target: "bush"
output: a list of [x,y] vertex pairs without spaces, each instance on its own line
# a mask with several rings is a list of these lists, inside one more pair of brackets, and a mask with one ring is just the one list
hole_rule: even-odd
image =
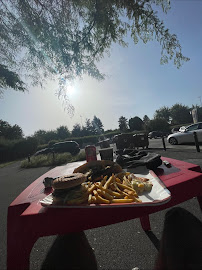
[[87,159],[86,158],[85,153],[83,152],[75,156],[73,156],[69,153],[55,154],[53,157],[53,154],[43,155],[35,156],[31,157],[30,162],[27,160],[22,161],[21,163],[21,167],[24,168],[31,168],[47,166],[56,166],[68,163],[69,162],[79,161]]
[[[50,149],[53,145],[54,144],[60,142],[57,140],[51,140],[52,141],[49,141],[48,146]],[[45,148],[45,147],[44,146],[44,148]]]
[[40,145],[37,147],[37,151],[41,150],[42,149],[51,147],[54,143],[57,143],[67,141],[75,141],[79,144],[80,148],[83,148],[85,145],[90,144],[96,145],[100,136],[98,135],[95,135],[91,136],[79,137],[67,138],[63,140],[52,140],[48,142],[50,143],[46,144]]
[[36,151],[42,150],[42,149],[50,147],[47,145],[49,144],[41,144],[43,145],[38,145]]
[[4,162],[11,161],[18,159],[20,159],[32,154],[36,151],[37,147],[37,141],[35,138],[29,137],[25,139],[15,140],[1,140],[0,143],[0,162]]

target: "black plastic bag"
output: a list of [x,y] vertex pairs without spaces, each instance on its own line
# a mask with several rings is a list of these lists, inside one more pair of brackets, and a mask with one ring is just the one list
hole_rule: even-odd
[[125,150],[117,151],[117,157],[116,161],[120,166],[128,168],[134,168],[140,166],[145,166],[149,169],[153,170],[155,169],[162,164],[161,156],[159,154],[145,151],[140,151],[132,149],[123,149]]

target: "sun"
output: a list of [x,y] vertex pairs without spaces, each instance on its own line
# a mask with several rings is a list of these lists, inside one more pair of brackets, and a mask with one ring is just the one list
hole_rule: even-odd
[[74,85],[68,85],[66,90],[67,94],[69,97],[73,97],[75,95],[76,91],[76,89]]

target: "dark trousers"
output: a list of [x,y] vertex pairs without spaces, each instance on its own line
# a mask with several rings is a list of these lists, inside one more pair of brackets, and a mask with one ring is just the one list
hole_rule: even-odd
[[175,207],[170,210],[166,213],[163,232],[161,241],[160,250],[157,259],[156,263],[155,270],[197,270],[202,270],[202,223],[194,216],[186,210],[179,207]]

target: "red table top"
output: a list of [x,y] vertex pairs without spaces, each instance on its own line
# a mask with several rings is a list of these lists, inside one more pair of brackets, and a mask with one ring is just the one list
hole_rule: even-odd
[[[39,212],[41,208],[43,208],[39,202],[41,200],[45,197],[50,193],[50,189],[45,189],[44,186],[43,181],[45,177],[56,177],[72,173],[75,167],[77,167],[85,163],[87,161],[82,161],[78,162],[74,162],[63,166],[59,166],[49,171],[40,177],[31,184],[12,202],[10,206],[15,206],[23,204],[30,204],[29,210],[30,214],[35,214]],[[171,168],[167,168],[164,164],[155,171],[155,172],[158,177],[162,180],[168,189],[172,186],[178,185],[179,183],[186,182],[196,177],[201,176],[200,170],[200,166],[193,164],[173,159],[167,158],[162,157],[162,160],[167,160],[172,164]]]
[[[72,231],[79,231],[102,226],[148,215],[155,212],[168,208],[197,196],[202,196],[202,175],[200,166],[178,160],[162,157],[162,160],[166,160],[170,162],[172,166],[168,169],[164,164],[155,171],[156,175],[160,178],[171,193],[171,200],[167,203],[163,205],[130,207],[119,207],[113,208],[109,207],[92,208],[51,208],[41,206],[40,200],[41,200],[51,192],[47,192],[44,187],[43,181],[45,177],[55,177],[66,174],[72,173],[75,167],[82,165],[86,161],[77,162],[62,166],[59,166],[49,171],[37,179],[22,192],[11,204],[8,210],[8,214],[10,218],[15,217],[20,217],[24,225],[29,226],[34,225],[36,230],[44,236],[47,235],[56,234],[62,230]],[[67,224],[63,224],[64,220],[69,222]],[[47,228],[47,224],[52,224]],[[54,219],[58,222],[53,222]]]

